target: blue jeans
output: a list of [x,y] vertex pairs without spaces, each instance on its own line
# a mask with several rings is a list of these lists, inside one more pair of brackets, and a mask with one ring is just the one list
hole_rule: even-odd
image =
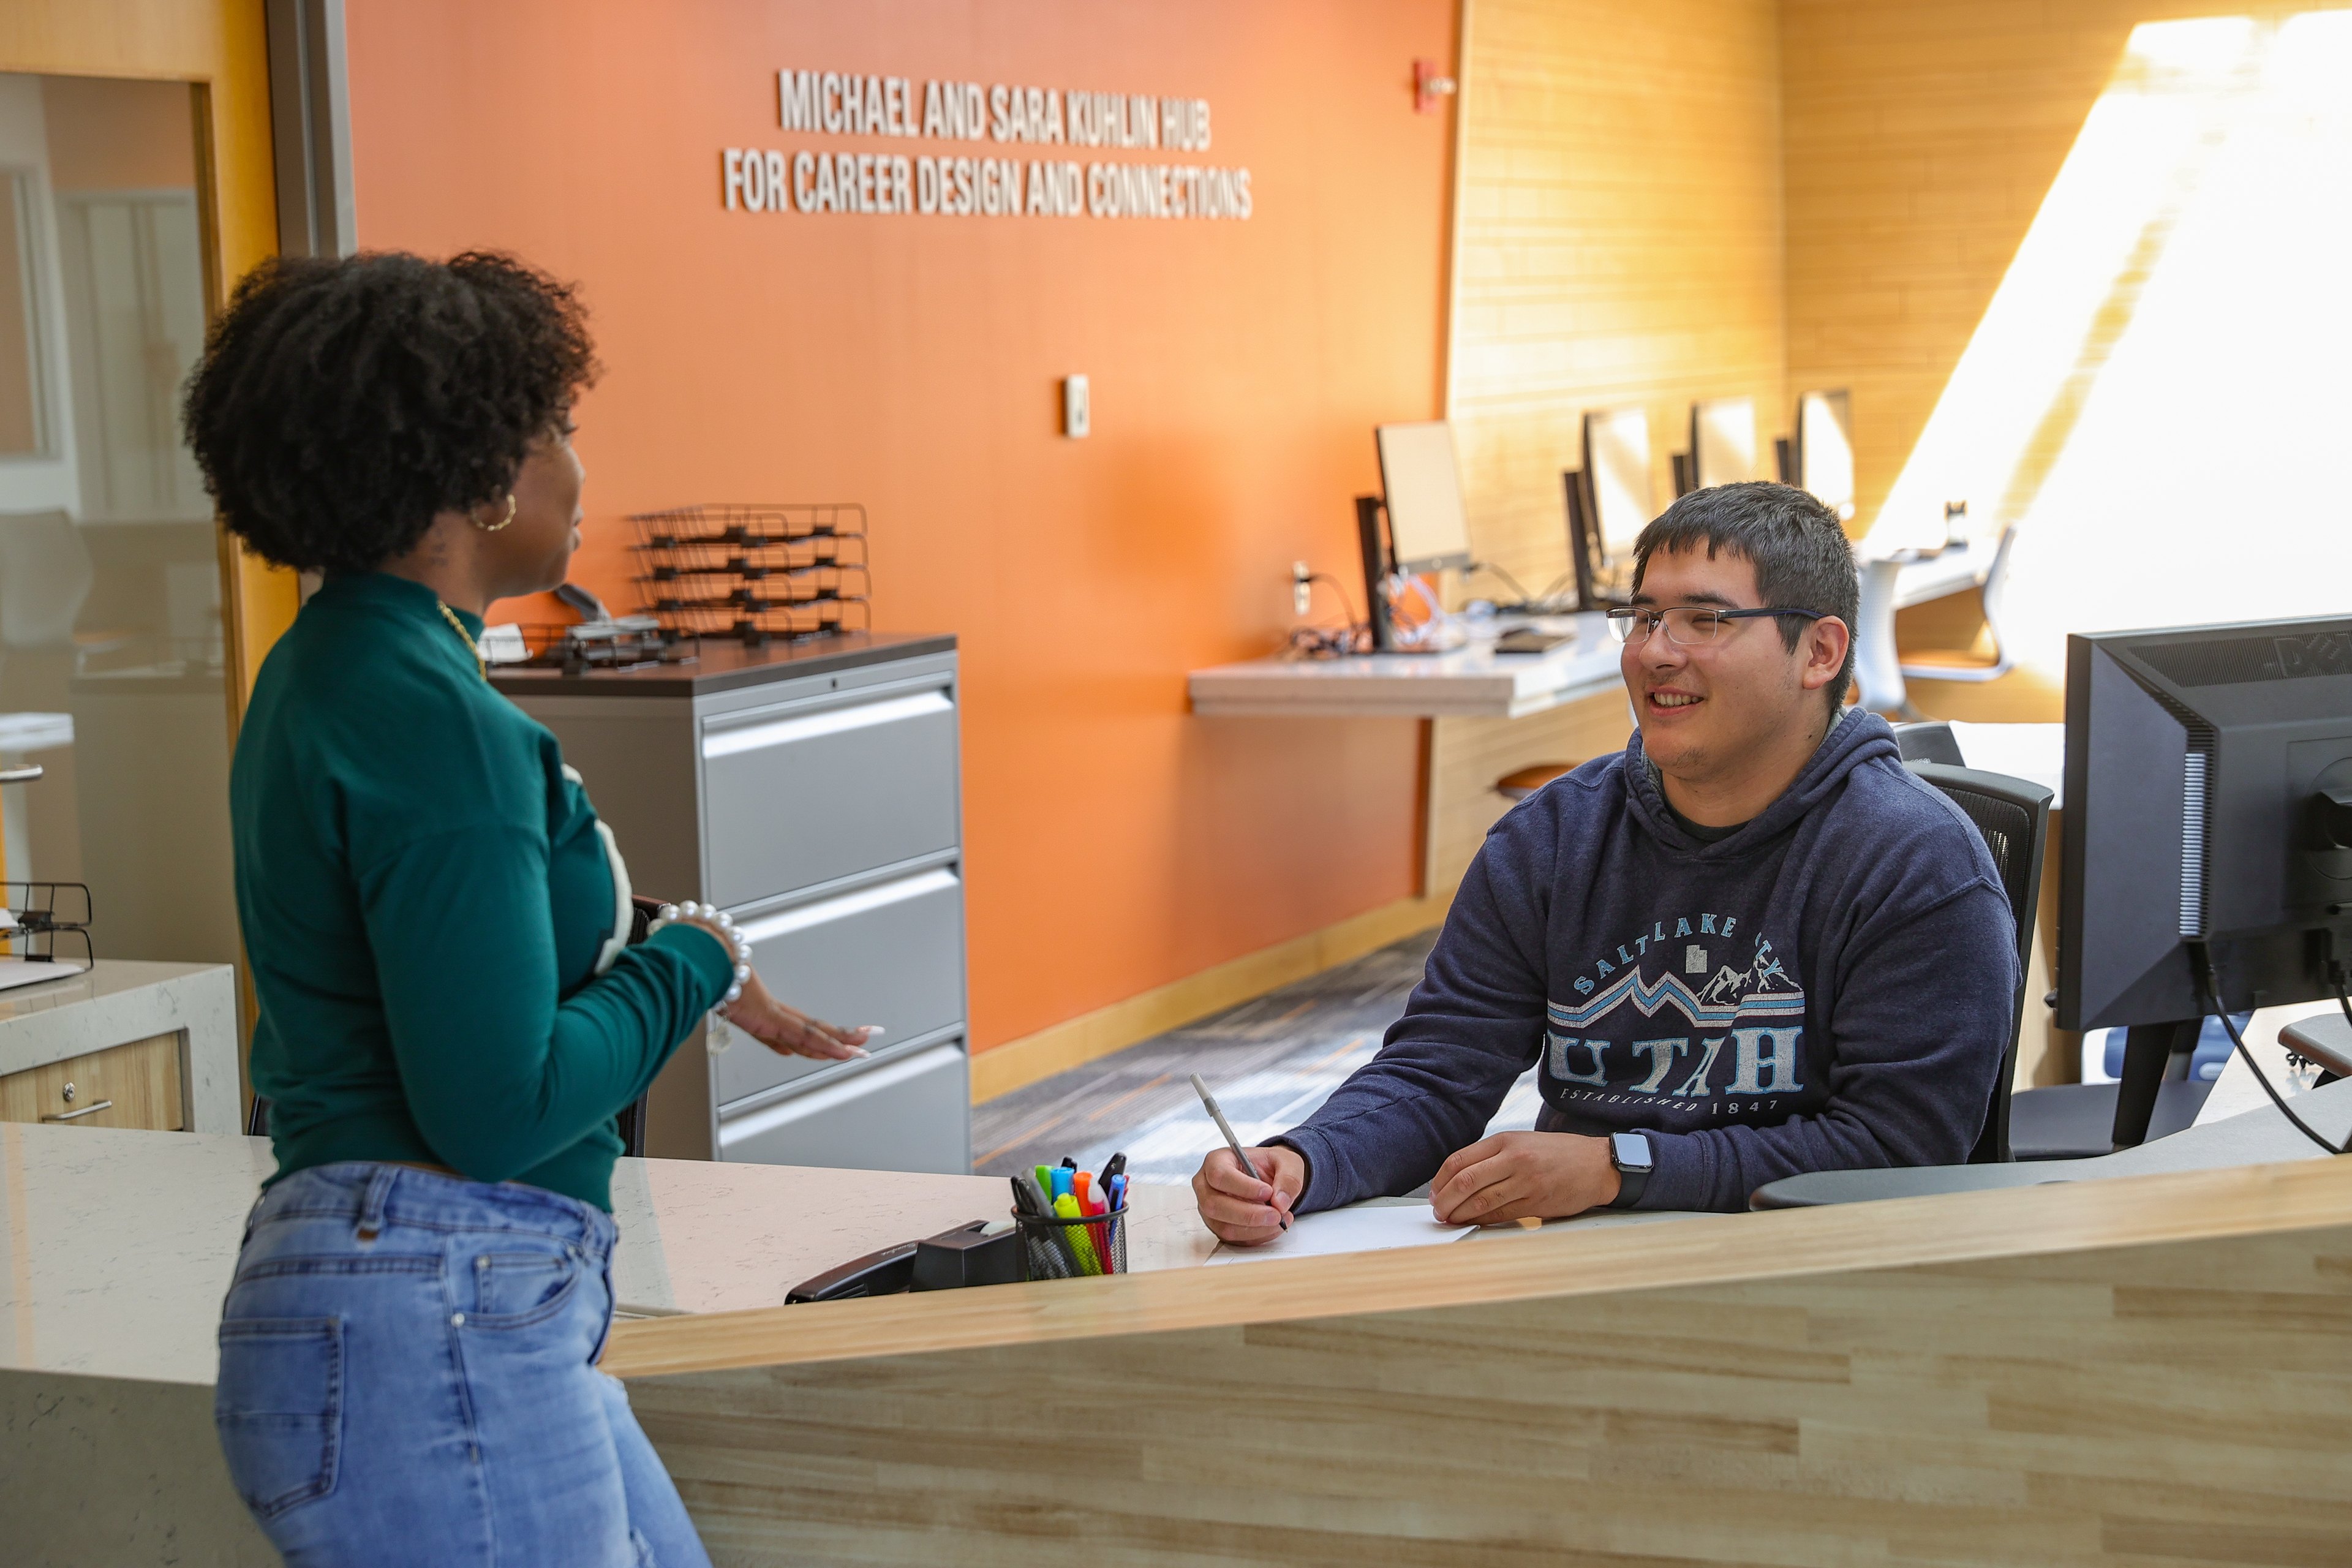
[[215,1423],[232,1479],[257,1521],[289,1564],[499,1568],[560,1563],[568,1568],[708,1568],[709,1560],[666,1470],[635,1420],[621,1384],[594,1368],[611,1320],[612,1217],[579,1201],[523,1184],[489,1185],[390,1163],[344,1163],[298,1172],[268,1188],[253,1209],[221,1323]]

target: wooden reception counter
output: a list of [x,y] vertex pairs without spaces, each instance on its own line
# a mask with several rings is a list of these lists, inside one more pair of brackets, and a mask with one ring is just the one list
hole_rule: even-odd
[[627,1324],[608,1353],[719,1562],[1007,1564],[1865,1563],[2343,1563],[2352,1552],[2352,1162],[2315,1161],[1596,1230],[1507,1234],[1467,1245]]
[[[2167,1141],[2219,1167],[1780,1212],[1483,1233],[1454,1246],[1211,1268],[1179,1188],[1146,1197],[1134,1275],[826,1304],[763,1307],[815,1264],[983,1212],[1002,1181],[643,1162],[615,1180],[629,1254],[614,1269],[622,1299],[684,1313],[618,1323],[604,1365],[622,1377],[719,1564],[1484,1563],[2345,1563],[2352,1549],[2352,1163],[2299,1151],[2242,1120]],[[0,1510],[11,1563],[270,1563],[228,1490],[209,1431],[210,1333],[245,1203],[268,1162],[265,1145],[239,1139],[0,1128],[10,1356],[0,1359]],[[2352,1083],[2305,1097],[2305,1113],[2340,1133],[2352,1115]]]

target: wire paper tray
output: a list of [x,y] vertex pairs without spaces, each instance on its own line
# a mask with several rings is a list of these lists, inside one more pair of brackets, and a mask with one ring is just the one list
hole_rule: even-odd
[[[0,881],[0,990],[61,978],[89,970],[95,962],[90,936],[91,901],[87,884],[74,883]],[[58,950],[61,939],[67,943],[65,952]]]
[[865,508],[857,503],[713,504],[633,514],[646,607],[667,631],[686,636],[733,637],[750,645],[869,629],[871,585],[866,556]]

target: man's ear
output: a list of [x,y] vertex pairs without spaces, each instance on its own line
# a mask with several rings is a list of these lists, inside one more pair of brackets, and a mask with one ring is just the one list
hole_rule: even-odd
[[1801,688],[1810,690],[1819,689],[1835,680],[1843,666],[1852,640],[1851,629],[1842,618],[1826,616],[1810,621],[1803,647],[1804,663],[1801,678]]

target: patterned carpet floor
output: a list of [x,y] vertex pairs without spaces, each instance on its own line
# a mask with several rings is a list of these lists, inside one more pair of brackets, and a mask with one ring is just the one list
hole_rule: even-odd
[[[1127,1152],[1130,1174],[1139,1182],[1185,1184],[1221,1136],[1188,1083],[1189,1073],[1202,1074],[1245,1144],[1286,1130],[1310,1114],[1352,1071],[1372,1058],[1422,974],[1436,932],[1416,935],[1226,1011],[973,1108],[974,1171],[981,1174],[1009,1174],[1070,1156],[1084,1169],[1097,1170],[1116,1152]],[[1489,1131],[1532,1128],[1538,1103],[1532,1070],[1512,1088]]]

